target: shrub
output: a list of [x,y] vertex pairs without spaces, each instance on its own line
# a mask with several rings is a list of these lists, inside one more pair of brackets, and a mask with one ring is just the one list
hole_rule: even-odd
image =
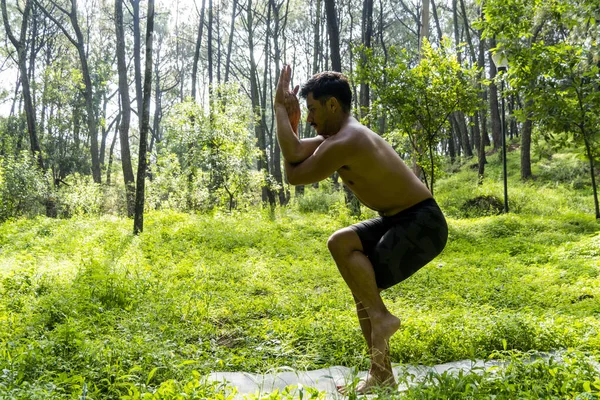
[[501,213],[503,209],[503,204],[501,200],[494,196],[490,195],[483,195],[470,199],[463,203],[461,209],[466,217],[480,217],[485,216],[496,215]]
[[67,217],[87,215],[99,215],[103,210],[104,197],[102,189],[99,184],[94,183],[91,176],[85,176],[77,173],[64,179],[67,184],[62,186],[58,191],[58,196],[57,200],[59,213],[60,216]]
[[322,213],[329,213],[338,209],[340,204],[343,204],[344,200],[343,193],[341,190],[335,190],[329,182],[325,181],[320,184],[318,189],[307,188],[305,195],[295,198],[298,206],[298,210],[303,213],[313,212]]
[[46,196],[46,182],[43,174],[37,167],[29,152],[24,151],[15,157],[0,158],[0,222],[12,217],[27,216],[33,216],[39,214],[43,211],[43,203]]

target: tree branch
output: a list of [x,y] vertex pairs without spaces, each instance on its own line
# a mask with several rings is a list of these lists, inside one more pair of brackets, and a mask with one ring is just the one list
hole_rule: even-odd
[[[63,33],[72,44],[77,47],[79,44],[67,31],[65,27],[60,23],[58,21],[55,17],[51,15],[45,7],[41,4],[39,0],[33,0],[40,8],[45,15],[54,22],[54,23]],[[62,11],[64,12],[64,8]],[[65,14],[69,15],[68,13]]]

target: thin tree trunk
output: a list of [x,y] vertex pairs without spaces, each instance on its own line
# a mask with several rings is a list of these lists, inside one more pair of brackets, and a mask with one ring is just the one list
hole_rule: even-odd
[[141,127],[142,103],[142,86],[141,63],[141,43],[140,20],[140,0],[130,0],[133,11],[133,16],[134,50],[134,72],[136,92],[137,115],[139,123],[138,126]]
[[225,75],[225,82],[229,81],[231,58],[233,39],[235,31],[235,20],[238,2],[237,0],[233,0],[232,6],[232,10],[230,30],[228,44],[227,54],[226,58]]
[[[250,74],[251,96],[252,107],[257,120],[261,121],[261,110],[259,88],[257,80],[257,64],[254,55],[254,18],[253,13],[252,0],[248,0],[247,17],[248,41],[248,47],[250,58]],[[267,178],[266,141],[265,135],[262,124],[255,121],[254,126],[259,152],[257,163],[257,170]],[[266,183],[262,186],[262,201],[266,203],[269,199],[269,189]]]
[[145,180],[147,164],[147,140],[149,129],[150,108],[152,79],[152,53],[154,22],[154,0],[148,0],[147,26],[146,35],[146,57],[143,94],[143,104],[142,121],[140,133],[139,158],[136,187],[136,196],[134,226],[134,235],[143,232],[143,220],[145,197]]
[[[371,48],[373,17],[373,0],[363,0],[362,25],[362,43],[366,50]],[[368,114],[370,103],[370,90],[369,85],[365,83],[361,83],[360,88],[360,106],[361,108],[360,117],[363,118]],[[364,52],[361,56],[361,61],[364,65],[366,62],[366,55]]]
[[595,176],[595,167],[594,158],[590,142],[582,126],[581,130],[583,138],[590,167],[590,171],[592,184],[593,193],[595,208],[595,218],[600,221],[600,208],[599,203],[596,183]]
[[428,39],[429,35],[429,0],[422,0],[422,12],[421,29],[419,37],[419,55],[422,54],[421,50],[423,45],[424,39]]
[[[192,71],[192,77],[191,75],[192,83],[192,87],[191,96],[193,101],[196,101],[196,91],[197,79],[198,67],[201,45],[202,38],[204,25],[205,1],[206,0],[202,0],[201,12],[199,25],[197,38],[195,48]],[[237,2],[234,0],[235,4]]]
[[21,78],[20,80],[22,87],[26,118],[29,135],[31,151],[37,160],[38,167],[44,171],[44,164],[40,146],[38,139],[36,123],[36,117],[35,112],[26,63],[27,57],[27,47],[26,42],[28,21],[30,14],[32,4],[31,0],[26,1],[23,13],[19,40],[14,36],[10,27],[9,22],[6,5],[6,0],[1,0],[2,14],[5,30],[9,39],[15,48],[18,54],[18,65]]
[[121,113],[119,113],[118,117],[117,115],[117,120],[115,128],[115,132],[112,139],[109,151],[108,157],[107,172],[107,176],[106,183],[109,187],[110,186],[111,182],[111,176],[113,159],[114,147],[115,146],[117,137],[119,136],[120,128]]
[[527,180],[532,178],[531,163],[531,150],[530,152],[531,144],[531,137],[533,121],[530,119],[528,117],[523,126],[521,138],[521,147],[520,151],[521,159],[521,180]]
[[[485,146],[489,144],[489,137],[487,131],[487,113],[485,108],[478,111],[481,122],[481,136],[478,149],[478,183],[482,185],[485,172],[485,164],[487,163],[485,151]],[[483,30],[479,30],[478,62],[477,63],[480,70],[479,79],[485,77],[485,40],[482,38],[483,34]],[[481,85],[479,85],[480,89],[481,97],[483,105],[487,103],[487,93]],[[483,8],[484,7],[480,6],[480,16],[482,21],[484,19]]]
[[[125,57],[125,38],[123,20],[123,13],[122,0],[115,0],[115,24],[116,38],[117,66],[119,79],[119,83],[121,118],[119,125],[119,132],[121,159],[125,189],[127,209],[127,216],[130,218],[134,216],[135,206],[135,180],[132,166],[129,139],[129,133],[131,114],[131,109],[126,62]],[[107,180],[110,176],[111,175],[107,175]]]
[[212,101],[213,79],[213,42],[212,38],[213,34],[213,0],[209,0],[208,19],[207,51],[208,61],[209,88],[209,100],[210,108],[212,111]]
[[437,8],[434,0],[431,0],[432,13],[433,15],[437,33],[438,37],[438,43],[441,47],[441,41],[443,37],[443,35],[439,18],[437,11]]
[[[489,56],[489,61],[490,83],[489,87],[490,105],[492,128],[492,138],[494,151],[499,149],[501,141],[501,123],[498,103],[498,90],[494,82],[497,71],[490,54]],[[494,38],[491,38],[489,48],[496,48],[496,42]]]
[[[284,3],[279,4],[274,0],[269,0],[273,11],[274,27],[273,35],[274,53],[274,61],[276,74],[275,81],[279,81],[279,76],[281,68],[280,63],[281,52],[279,47],[280,23],[281,18],[280,15],[281,8]],[[280,187],[278,193],[280,204],[284,206],[287,202],[287,199],[283,182],[283,176],[281,168],[281,152],[278,140],[275,140],[273,146],[274,150],[272,158],[272,166],[271,168],[272,174]],[[287,15],[283,17],[287,19]]]

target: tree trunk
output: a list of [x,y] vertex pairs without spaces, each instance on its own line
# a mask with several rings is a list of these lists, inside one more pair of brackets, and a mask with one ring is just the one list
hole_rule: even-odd
[[592,151],[590,142],[583,128],[581,128],[585,146],[586,148],[586,154],[589,162],[593,193],[595,208],[595,216],[596,220],[600,220],[600,208],[598,198],[596,182],[595,177],[595,168],[594,157]]
[[134,70],[136,93],[137,114],[139,123],[137,127],[141,127],[142,103],[142,86],[141,63],[141,43],[140,20],[140,0],[130,0],[133,11],[133,16],[134,50]]
[[110,186],[111,182],[111,176],[113,159],[114,147],[116,142],[117,136],[118,136],[120,131],[120,127],[121,113],[118,114],[116,123],[115,132],[112,139],[109,151],[108,158],[107,171],[107,175],[106,184]]
[[[371,43],[373,26],[373,0],[363,0],[362,23],[362,43],[366,50],[372,47]],[[369,85],[365,83],[360,83],[360,109],[361,107],[360,117],[363,118],[368,114],[370,103],[370,90]],[[366,55],[364,52],[361,56],[361,61],[364,65],[366,62]]]
[[31,151],[37,161],[38,167],[44,171],[44,164],[37,133],[35,109],[34,108],[26,62],[27,58],[27,46],[26,42],[27,36],[27,26],[32,4],[32,0],[27,0],[23,12],[20,34],[19,40],[14,36],[10,27],[9,22],[6,5],[6,0],[1,0],[2,14],[6,33],[18,54],[18,66],[21,77],[20,81],[22,86],[26,118],[29,135]]
[[139,160],[137,174],[134,226],[134,235],[143,232],[143,220],[145,197],[145,181],[147,162],[147,140],[149,128],[150,108],[152,80],[152,53],[154,22],[154,0],[148,0],[147,26],[146,33],[146,55],[143,95],[143,107],[141,123],[139,151]]
[[231,60],[231,56],[233,43],[233,39],[235,31],[235,20],[238,2],[237,0],[233,0],[232,6],[232,10],[230,30],[228,42],[228,46],[226,59],[225,72],[225,76],[224,81],[227,82],[229,81],[230,68]]
[[192,78],[192,83],[191,96],[193,101],[196,101],[196,93],[197,77],[198,67],[200,52],[202,38],[204,25],[205,1],[206,0],[202,0],[201,12],[199,25],[197,38],[195,46],[195,50],[193,62],[192,73],[191,80]]
[[422,12],[421,29],[419,37],[419,55],[421,55],[421,47],[422,49],[424,39],[428,39],[429,35],[429,0],[422,0]]
[[439,18],[437,11],[437,8],[434,0],[431,0],[432,12],[436,26],[436,30],[438,35],[438,43],[441,47],[441,41],[443,37],[443,35]]
[[115,0],[115,21],[116,39],[117,65],[119,80],[121,119],[119,125],[119,134],[121,153],[121,159],[125,189],[127,209],[127,216],[130,218],[134,216],[135,206],[135,182],[134,173],[132,167],[129,140],[129,133],[131,114],[131,108],[128,83],[127,68],[125,57],[125,38],[123,22],[123,13],[122,0]]
[[[259,152],[257,163],[257,170],[262,173],[266,179],[268,175],[267,169],[266,150],[266,139],[262,124],[256,121],[261,121],[261,112],[259,88],[257,80],[257,64],[254,55],[254,34],[253,13],[252,0],[248,0],[247,17],[248,41],[248,47],[250,58],[250,75],[251,97],[252,106],[256,120],[254,124],[254,128]],[[262,188],[262,201],[266,203],[269,199],[269,190],[268,185],[266,181]]]
[[[490,106],[492,129],[492,137],[494,150],[498,150],[501,142],[501,120],[498,103],[498,91],[494,81],[497,71],[490,54],[489,57],[490,87],[489,85]],[[496,42],[494,38],[491,38],[489,48],[496,48]]]
[[207,47],[208,66],[209,84],[209,101],[211,111],[212,109],[212,96],[211,96],[213,88],[212,89],[213,83],[213,42],[212,38],[213,32],[213,0],[209,0],[208,18]]
[[334,0],[325,0],[325,6],[327,22],[329,41],[330,46],[331,66],[333,71],[341,72],[341,59],[339,41],[339,33],[337,17]]
[[[521,138],[521,150],[520,148],[521,156],[521,180],[527,180],[532,178],[531,163],[531,138],[533,122],[528,116],[523,126]],[[531,102],[527,100],[526,105],[526,111],[531,106]]]
[[[485,172],[485,164],[487,163],[485,151],[485,146],[489,144],[489,137],[487,131],[487,113],[485,107],[477,112],[480,116],[481,124],[481,138],[479,142],[478,153],[478,183],[482,184]],[[478,59],[477,65],[481,70],[479,77],[481,80],[485,75],[485,40],[482,38],[483,34],[483,30],[478,31],[479,36]],[[483,87],[479,85],[481,92],[481,97],[483,105],[487,103],[486,92]],[[480,15],[482,21],[484,18],[483,7],[480,7]]]
[[[283,3],[279,4],[274,0],[270,0],[270,5],[273,11],[274,27],[273,34],[274,56],[275,72],[276,70],[275,81],[279,82],[279,76],[281,68],[280,65],[280,54],[281,52],[279,47],[280,23],[280,13]],[[283,176],[281,168],[281,152],[278,140],[275,140],[272,147],[274,148],[271,167],[271,172],[280,187],[278,194],[280,204],[284,206],[287,202],[287,199],[283,182]],[[267,55],[264,56],[268,59]],[[265,83],[266,81],[266,75],[265,77]]]

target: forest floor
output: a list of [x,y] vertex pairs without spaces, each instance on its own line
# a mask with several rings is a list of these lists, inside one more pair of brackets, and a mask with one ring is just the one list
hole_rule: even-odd
[[[65,220],[44,218],[10,220],[0,225],[0,399],[188,399],[240,397],[235,388],[206,379],[212,371],[260,373],[287,370],[303,372],[336,366],[365,370],[368,366],[367,351],[356,320],[352,298],[324,245],[332,232],[357,220],[346,214],[341,197],[325,184],[308,191],[306,199],[272,213],[262,210],[202,215],[163,211],[148,213],[143,235],[132,236],[132,221],[117,216],[88,216]],[[440,256],[406,281],[382,293],[389,310],[402,317],[402,328],[390,339],[391,357],[396,366],[432,365],[461,360],[496,360],[503,364],[459,373],[432,372],[403,392],[376,393],[377,398],[595,398],[600,392],[597,364],[600,352],[600,226],[594,218],[591,190],[584,175],[578,173],[581,163],[569,155],[535,163],[536,180],[523,183],[518,178],[518,154],[510,154],[509,215],[468,201],[488,196],[503,199],[499,162],[492,155],[484,184],[478,187],[476,172],[468,164],[440,178],[434,192],[449,221],[449,244]],[[307,386],[251,395],[246,398],[325,398],[324,392]],[[398,383],[409,383],[410,374],[405,374]],[[300,212],[312,208],[322,212]]]

